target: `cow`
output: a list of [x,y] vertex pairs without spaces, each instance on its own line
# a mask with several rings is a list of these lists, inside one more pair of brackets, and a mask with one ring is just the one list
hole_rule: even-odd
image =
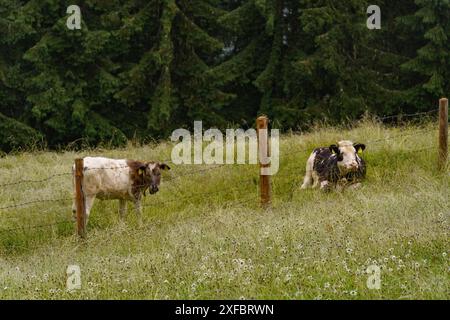
[[[88,219],[95,199],[97,198],[101,200],[112,199],[119,199],[119,216],[123,219],[125,215],[127,201],[133,201],[140,225],[142,222],[142,213],[141,200],[148,190],[150,194],[154,194],[158,192],[161,180],[161,170],[170,170],[170,167],[164,163],[150,161],[150,162],[122,159],[113,159],[101,157],[84,157],[83,180],[82,186],[85,197],[86,223]],[[72,210],[74,214],[76,210],[75,193],[75,184],[74,187],[74,200]],[[73,173],[76,167],[72,167]]]
[[301,189],[305,189],[312,186],[314,188],[318,186],[322,189],[326,191],[330,190],[332,186],[344,186],[348,185],[352,188],[358,188],[361,184],[361,180],[366,176],[366,166],[365,162],[357,153],[364,151],[366,147],[364,144],[354,144],[352,141],[344,140],[337,143],[339,144],[333,144],[328,147],[321,147],[314,149],[307,161],[306,168],[306,172]]

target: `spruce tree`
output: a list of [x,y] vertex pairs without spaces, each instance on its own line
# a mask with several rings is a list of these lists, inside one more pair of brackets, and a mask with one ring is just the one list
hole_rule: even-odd
[[430,105],[435,105],[438,98],[447,95],[450,90],[450,80],[448,76],[448,70],[450,70],[450,1],[446,0],[435,0],[431,1],[423,0],[416,0],[415,2],[418,7],[416,12],[412,15],[404,18],[403,22],[408,26],[411,33],[415,32],[419,32],[422,41],[418,43],[417,55],[413,57],[407,62],[403,66],[405,70],[411,72],[411,77],[415,80],[405,95],[411,105],[418,107],[426,107]]
[[4,0],[0,0],[0,150],[9,151],[32,146],[43,138],[41,134],[30,126],[28,121],[30,117],[26,111],[26,91],[23,84],[30,66],[26,62],[22,60],[22,56],[27,47],[31,45],[33,38],[34,30],[27,25],[25,17],[18,12],[21,5],[19,1]]
[[[221,52],[223,44],[211,35],[217,28],[216,21],[222,12],[215,6],[213,1],[163,0],[141,10],[132,23],[141,24],[140,28],[145,30],[146,26],[157,21],[157,28],[147,30],[141,34],[150,41],[130,41],[130,39],[121,39],[129,42],[130,52],[136,51],[141,52],[138,60],[132,62],[129,68],[120,74],[123,86],[115,96],[122,104],[147,112],[146,119],[148,131],[152,136],[159,136],[166,137],[174,129],[181,126],[191,126],[194,120],[204,120],[206,125],[217,125],[224,122],[224,118],[221,113],[230,96],[219,90],[215,74],[210,72],[211,66],[215,61],[214,57]],[[157,17],[153,17],[156,11]]]

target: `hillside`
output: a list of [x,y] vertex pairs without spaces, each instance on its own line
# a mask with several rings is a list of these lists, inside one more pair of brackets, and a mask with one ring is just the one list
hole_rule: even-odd
[[[138,228],[131,205],[125,222],[119,220],[117,201],[96,202],[88,227],[88,238],[83,243],[74,235],[74,225],[71,221],[71,182],[70,169],[75,158],[88,155],[155,160],[170,159],[171,143],[104,150],[23,153],[0,158],[0,234],[0,298],[47,299],[239,299],[379,299],[450,299],[448,221],[450,214],[449,172],[436,172],[437,134],[435,122],[397,128],[387,128],[375,122],[364,122],[354,128],[316,128],[309,133],[284,135],[281,140],[280,171],[273,179],[273,209],[264,211],[258,205],[258,168],[252,165],[200,166],[172,166],[172,170],[164,174],[160,193],[146,198],[144,209],[144,227]],[[325,193],[315,190],[300,190],[306,160],[313,147],[327,145],[343,138],[367,144],[367,148],[363,155],[368,164],[368,176],[361,190]],[[82,290],[71,293],[66,292],[66,269],[71,263],[81,267]],[[366,269],[370,265],[381,266],[381,290],[368,290]],[[10,207],[24,202],[34,202],[22,207]],[[20,180],[34,180],[28,183],[10,184]],[[60,201],[38,202],[43,199]]]

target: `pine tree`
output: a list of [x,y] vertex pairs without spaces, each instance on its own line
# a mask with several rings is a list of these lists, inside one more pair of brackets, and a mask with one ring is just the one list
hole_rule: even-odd
[[111,61],[110,54],[114,54],[116,44],[112,41],[111,32],[103,26],[108,23],[109,14],[114,7],[101,1],[89,1],[82,8],[82,30],[69,30],[66,25],[66,10],[71,1],[47,1],[30,1],[21,8],[21,12],[30,20],[30,27],[39,30],[37,42],[24,53],[24,59],[33,65],[33,71],[25,83],[28,94],[29,111],[33,116],[35,127],[45,135],[52,146],[83,138],[86,144],[95,144],[101,141],[110,142],[115,145],[126,142],[124,134],[107,118],[115,113],[114,107],[109,104],[113,93],[118,84],[118,80],[113,73],[116,67]]
[[450,80],[448,76],[448,70],[450,70],[450,2],[447,0],[435,0],[431,1],[423,0],[416,0],[415,2],[418,7],[417,11],[412,16],[404,17],[403,22],[410,28],[410,32],[415,32],[419,31],[422,39],[417,50],[417,55],[402,65],[406,71],[412,72],[411,77],[416,80],[406,93],[409,103],[417,107],[425,107],[435,104],[438,98],[448,94],[450,91]]
[[367,93],[365,101],[367,105],[367,109],[370,113],[381,115],[399,114],[405,111],[409,112],[405,97],[405,92],[408,88],[411,80],[410,76],[406,73],[402,71],[401,65],[415,55],[415,48],[419,40],[416,32],[410,32],[405,26],[403,22],[404,18],[412,13],[416,10],[415,4],[409,0],[401,0],[394,2],[388,0],[377,3],[381,9],[381,30],[367,30],[367,40],[361,46],[361,53],[363,57],[360,62],[361,66],[366,72],[366,79],[360,85],[364,87]]
[[209,71],[214,61],[214,56],[221,52],[223,44],[210,34],[217,29],[216,21],[221,12],[212,1],[163,0],[158,2],[154,6],[142,9],[133,21],[143,29],[154,21],[153,13],[157,12],[157,28],[143,33],[150,35],[151,41],[138,42],[130,43],[131,52],[137,50],[142,53],[139,60],[134,62],[131,67],[119,75],[125,85],[115,96],[122,103],[130,107],[140,110],[147,110],[147,126],[152,136],[167,136],[172,130],[181,126],[191,126],[196,119],[205,121],[207,126],[225,122],[221,112],[230,96],[218,90],[217,81],[215,75]]
[[26,91],[23,85],[27,72],[28,64],[21,59],[24,50],[30,45],[34,31],[28,27],[23,15],[17,14],[20,7],[19,1],[4,0],[0,0],[0,111],[0,150],[8,151],[34,146],[36,142],[42,141],[42,135],[27,124],[28,117],[25,111],[26,99],[25,95]]
[[367,91],[364,85],[368,77],[367,72],[362,66],[365,57],[361,48],[367,43],[366,12],[366,7],[363,1],[356,0],[341,2],[323,0],[319,1],[305,1],[300,9],[300,26],[303,32],[301,55],[292,65],[301,86],[298,90],[300,96],[293,98],[292,103],[302,109],[299,115],[299,121],[311,119],[340,121],[346,118],[353,118],[359,115],[367,109]]

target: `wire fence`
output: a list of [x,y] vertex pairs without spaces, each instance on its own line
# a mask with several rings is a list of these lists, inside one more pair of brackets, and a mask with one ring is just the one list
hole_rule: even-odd
[[[168,173],[164,180],[165,187],[168,189],[176,189],[177,193],[176,197],[163,201],[159,200],[149,202],[143,201],[142,207],[151,207],[160,208],[175,204],[178,208],[190,203],[194,204],[203,199],[209,203],[220,206],[226,206],[232,204],[258,204],[258,195],[259,185],[256,176],[252,177],[242,174],[242,178],[236,179],[233,174],[229,180],[233,187],[224,189],[220,189],[204,192],[185,192],[182,185],[176,182],[183,182],[183,178],[194,175],[195,176],[203,177],[215,170],[226,167],[228,164],[217,164],[206,167],[175,174]],[[305,163],[299,163],[298,165],[285,167],[290,170],[286,172],[282,170],[273,177],[273,182],[276,187],[279,180],[292,185],[288,193],[284,195],[284,198],[291,199],[293,194],[300,183],[300,175],[292,173],[292,170],[299,170],[304,169]],[[20,208],[26,208],[38,204],[45,204],[72,201],[74,197],[60,197],[51,199],[39,199],[5,205],[0,207],[0,219],[6,218],[2,213]],[[73,169],[66,172],[56,173],[41,179],[12,181],[0,184],[0,191],[6,188],[27,184],[42,184],[61,177],[73,179]],[[67,217],[52,222],[41,224],[0,229],[0,234],[5,234],[11,232],[48,228],[68,224],[74,224],[74,219]],[[366,141],[367,144],[385,144],[389,141],[401,138],[407,138],[419,135],[434,133],[435,130],[425,129],[409,133],[400,133]],[[305,146],[288,152],[280,152],[280,158],[284,159],[290,156],[311,152],[314,148]],[[409,118],[431,114],[437,110],[432,110],[425,112],[381,117],[377,119],[384,120],[395,118]],[[111,170],[126,169],[130,166],[117,166],[113,167],[84,168],[86,170]],[[423,148],[407,150],[399,150],[404,153],[422,152],[437,148],[433,145]],[[289,181],[276,179],[278,177],[293,177]],[[46,211],[40,211],[40,214],[55,212],[54,210],[48,210]],[[213,201],[215,195],[220,196],[220,201]],[[161,160],[161,162],[172,163],[171,159]],[[242,196],[244,190],[250,197]],[[71,210],[64,210],[65,214]],[[224,176],[222,180],[226,181]],[[251,187],[254,187],[253,192]]]
[[433,114],[437,114],[437,113],[439,110],[439,108],[438,108],[427,111],[414,113],[409,114],[405,114],[399,113],[401,114],[392,115],[377,117],[378,120],[382,121],[390,119],[399,119],[410,118],[420,116],[425,116]]

